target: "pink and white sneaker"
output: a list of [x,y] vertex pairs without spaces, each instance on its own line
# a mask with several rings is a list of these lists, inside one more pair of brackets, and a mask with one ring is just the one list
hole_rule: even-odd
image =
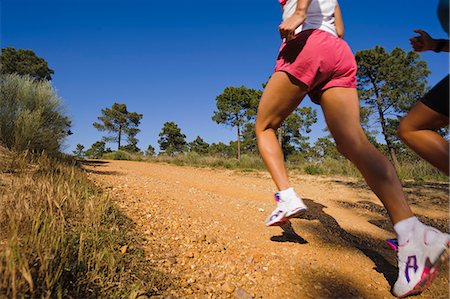
[[448,262],[449,254],[450,236],[432,227],[424,225],[420,223],[420,225],[416,226],[408,241],[403,244],[397,244],[395,239],[386,240],[392,248],[397,249],[399,274],[396,282],[392,290],[393,294],[399,298],[403,298],[411,295],[415,295],[420,293],[430,286],[442,265]]
[[265,222],[266,226],[283,226],[289,219],[297,216],[301,214],[308,209],[300,197],[294,192],[292,188],[288,188],[288,192],[280,193],[276,193],[274,197],[277,204],[277,207],[270,215]]

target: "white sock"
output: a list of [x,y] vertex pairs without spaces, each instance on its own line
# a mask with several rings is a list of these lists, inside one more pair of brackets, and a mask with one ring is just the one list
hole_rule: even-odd
[[423,224],[417,219],[418,218],[413,216],[413,217],[408,218],[400,221],[394,225],[394,229],[397,235],[398,243],[400,244],[404,244],[410,237],[414,232],[416,227],[417,227]]
[[279,192],[280,198],[284,201],[290,201],[290,200],[298,197],[293,188],[291,186],[290,188],[283,190]]

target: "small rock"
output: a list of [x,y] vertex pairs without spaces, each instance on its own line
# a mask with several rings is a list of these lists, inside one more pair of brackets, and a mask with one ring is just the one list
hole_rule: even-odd
[[125,254],[126,253],[128,249],[128,245],[125,245],[121,247],[120,250],[121,254]]
[[235,294],[235,298],[238,299],[252,299],[253,297],[243,289],[241,288],[237,288]]
[[199,291],[204,291],[205,290],[205,286],[201,284],[199,284],[196,286]]
[[225,282],[222,286],[222,290],[226,292],[227,293],[231,293],[235,290],[235,286],[232,284],[228,282]]
[[213,237],[210,237],[206,239],[207,243],[211,244],[215,244],[217,243],[217,239]]
[[219,272],[215,277],[216,280],[220,281],[224,279],[225,277],[225,273],[221,272]]

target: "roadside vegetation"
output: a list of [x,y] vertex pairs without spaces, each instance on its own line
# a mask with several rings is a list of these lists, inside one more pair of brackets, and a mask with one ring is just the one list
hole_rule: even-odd
[[[160,155],[150,156],[139,153],[131,153],[124,151],[114,151],[103,154],[101,158],[108,160],[120,160],[141,161],[161,163],[167,163],[183,166],[231,169],[244,172],[265,171],[266,169],[262,160],[259,156],[242,154],[240,161],[234,157],[226,157],[215,155],[202,155],[195,152],[189,152],[172,156],[166,155]],[[324,158],[317,160],[309,161],[302,157],[296,156],[286,161],[288,171],[292,171],[302,174],[330,176],[342,176],[353,177],[362,179],[361,175],[351,162],[345,159]],[[417,183],[426,182],[448,182],[448,177],[441,173],[426,162],[418,158],[413,161],[404,161],[400,160],[397,172],[401,180],[408,181],[413,181]]]
[[151,269],[140,246],[143,239],[137,235],[133,223],[118,210],[111,198],[93,185],[77,160],[72,157],[60,153],[65,137],[71,134],[70,130],[71,120],[65,115],[63,104],[49,80],[54,71],[49,69],[45,60],[36,56],[32,50],[2,49],[0,83],[0,298],[134,298],[161,294],[171,282],[170,278]]
[[44,298],[122,298],[141,294],[150,295],[157,294],[166,288],[170,280],[162,274],[152,270],[146,262],[143,251],[139,244],[143,241],[137,236],[132,222],[117,210],[110,198],[92,185],[84,172],[70,156],[49,157],[45,154],[37,155],[16,154],[2,149],[2,163],[0,169],[0,297],[15,298],[19,297]]

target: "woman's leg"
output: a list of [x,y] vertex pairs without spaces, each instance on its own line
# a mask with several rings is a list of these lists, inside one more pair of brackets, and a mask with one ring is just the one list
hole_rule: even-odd
[[275,72],[270,79],[262,96],[258,109],[255,129],[259,150],[265,164],[279,190],[284,190],[290,187],[287,172],[284,164],[283,153],[276,137],[275,132],[287,116],[291,114],[301,102],[307,91],[307,86],[302,83],[297,81],[285,72]]
[[432,130],[435,130],[447,126],[449,123],[449,118],[433,110],[421,102],[418,102],[402,120],[398,129],[398,135],[404,143],[408,146],[424,159],[444,173],[449,175],[449,142]]
[[324,92],[321,98],[321,106],[329,129],[335,140],[338,150],[357,167],[370,187],[382,202],[387,210],[393,224],[413,216],[402,189],[402,186],[392,165],[385,156],[380,153],[368,140],[360,124],[360,116],[358,96],[356,89],[335,87],[329,89]]

